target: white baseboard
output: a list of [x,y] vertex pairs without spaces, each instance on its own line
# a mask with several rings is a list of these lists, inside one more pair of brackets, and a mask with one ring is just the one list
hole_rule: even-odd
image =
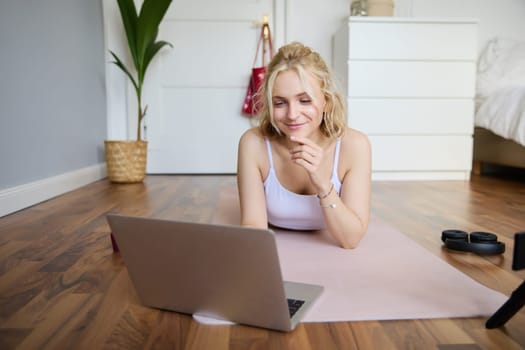
[[101,163],[96,165],[84,168],[67,173],[45,179],[2,190],[0,192],[0,217],[4,216],[73,190],[106,177],[106,163]]
[[372,171],[372,181],[444,181],[453,180],[468,181],[470,178],[470,170],[459,171]]

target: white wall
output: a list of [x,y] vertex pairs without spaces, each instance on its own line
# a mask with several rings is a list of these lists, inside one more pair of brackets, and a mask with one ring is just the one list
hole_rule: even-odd
[[102,9],[99,1],[67,0],[41,1],[12,1],[0,0],[0,122],[0,217],[52,197],[105,177],[103,142],[106,135],[106,103],[104,85],[104,74],[106,63],[103,50]]
[[507,37],[525,41],[525,0],[441,0],[437,1],[433,0],[410,0],[411,6],[411,11],[410,15],[414,16],[429,17],[462,17],[477,18],[479,21],[479,37],[478,46],[481,50],[485,45],[488,40],[495,36]]
[[286,42],[299,41],[319,52],[329,65],[331,61],[332,41],[332,37],[344,20],[350,13],[350,0],[327,0],[323,1],[315,0],[288,0],[286,32]]
[[[479,20],[479,52],[483,48],[487,40],[495,36],[501,36],[525,40],[525,0],[520,0],[394,0],[394,16],[419,17],[467,18],[474,18]],[[350,0],[288,0],[287,14],[288,18],[286,38],[287,42],[298,40],[312,47],[324,57],[327,63],[331,62],[331,37],[349,14]]]

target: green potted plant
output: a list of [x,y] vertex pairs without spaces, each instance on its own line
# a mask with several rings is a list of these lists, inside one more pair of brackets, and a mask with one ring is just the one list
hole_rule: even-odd
[[147,157],[147,141],[142,140],[141,129],[143,119],[147,111],[147,105],[143,107],[142,96],[142,89],[148,66],[162,47],[172,44],[165,41],[156,41],[160,24],[173,0],[144,0],[138,14],[133,0],[117,0],[119,9],[127,39],[129,51],[133,62],[133,70],[125,65],[123,61],[110,49],[111,54],[114,59],[113,63],[117,66],[128,76],[135,90],[137,101],[137,127],[136,140],[130,141],[105,141],[105,152],[109,181],[120,183],[142,182],[145,176]]

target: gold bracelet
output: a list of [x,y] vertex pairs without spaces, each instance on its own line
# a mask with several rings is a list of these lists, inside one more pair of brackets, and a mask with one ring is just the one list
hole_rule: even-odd
[[333,190],[334,186],[332,182],[331,185],[330,189],[327,194],[320,196],[318,193],[317,197],[320,199],[323,199],[329,196]]

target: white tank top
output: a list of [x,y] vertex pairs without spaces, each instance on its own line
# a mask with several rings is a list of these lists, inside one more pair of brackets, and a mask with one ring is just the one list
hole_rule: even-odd
[[[303,195],[292,192],[283,187],[277,178],[274,168],[270,142],[266,139],[266,143],[270,166],[269,172],[264,184],[268,222],[274,226],[288,229],[301,230],[316,230],[325,229],[326,225],[322,211],[322,209],[319,204],[319,200],[316,195]],[[335,191],[340,195],[341,183],[337,175],[338,164],[340,148],[340,139],[338,138],[336,143],[331,180],[334,186]]]

